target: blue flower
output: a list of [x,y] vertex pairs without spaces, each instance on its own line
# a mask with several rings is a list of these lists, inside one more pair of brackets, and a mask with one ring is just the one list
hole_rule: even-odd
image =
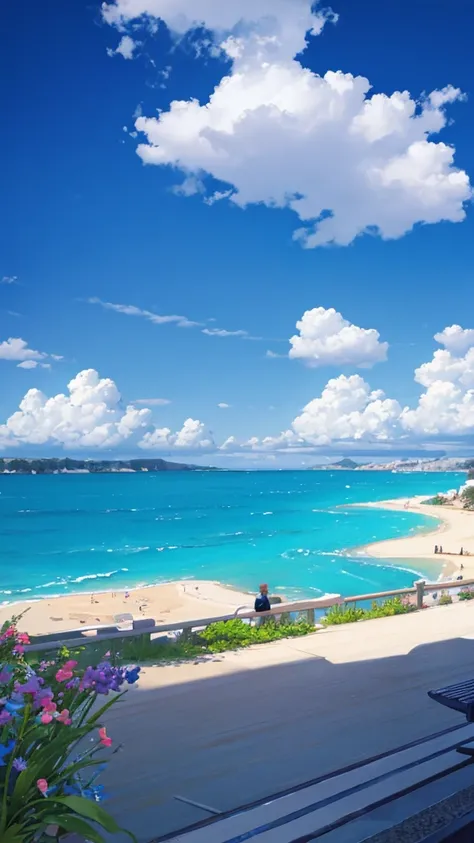
[[127,669],[125,675],[126,680],[128,684],[134,684],[138,680],[140,671],[140,666],[135,666],[135,667]]
[[18,717],[19,715],[18,713],[23,710],[24,706],[24,702],[15,702],[12,700],[10,700],[5,704],[4,709],[7,711],[14,717]]
[[14,748],[15,744],[15,740],[11,740],[6,744],[0,744],[0,766],[6,766],[6,763],[4,759],[6,755],[10,754]]
[[20,756],[14,760],[12,765],[14,769],[18,772],[21,772],[27,769],[27,764],[25,760]]

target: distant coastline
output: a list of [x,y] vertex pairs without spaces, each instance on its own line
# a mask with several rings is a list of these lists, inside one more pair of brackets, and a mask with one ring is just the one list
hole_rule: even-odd
[[29,475],[42,474],[86,474],[158,472],[169,471],[218,471],[218,468],[181,463],[177,463],[161,459],[102,460],[86,459],[82,460],[67,458],[0,458],[0,474],[7,475],[25,474]]

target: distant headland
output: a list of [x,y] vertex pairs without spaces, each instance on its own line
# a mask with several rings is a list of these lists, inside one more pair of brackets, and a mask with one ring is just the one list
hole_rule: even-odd
[[433,459],[425,458],[415,459],[411,458],[397,459],[383,463],[358,463],[349,458],[345,458],[335,463],[327,465],[319,465],[313,466],[311,470],[348,470],[371,471],[412,472],[447,472],[451,471],[458,472],[469,471],[474,469],[474,459],[458,458],[454,458],[446,457]]
[[212,467],[198,466],[190,464],[172,462],[162,459],[99,460],[89,459],[53,458],[0,458],[0,474],[75,474],[92,473],[96,474],[111,473],[125,473],[179,471],[210,471],[219,470]]

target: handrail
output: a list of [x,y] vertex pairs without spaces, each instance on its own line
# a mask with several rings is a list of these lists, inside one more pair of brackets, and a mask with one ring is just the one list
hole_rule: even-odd
[[140,619],[134,622],[134,628],[120,630],[117,626],[99,627],[88,627],[55,633],[53,639],[51,634],[32,636],[33,643],[24,648],[29,652],[39,652],[61,646],[74,647],[105,641],[148,635],[155,635],[169,632],[202,628],[214,623],[236,619],[250,619],[307,611],[309,620],[313,622],[317,610],[364,601],[381,599],[404,595],[416,595],[417,608],[421,609],[423,605],[423,597],[426,592],[442,591],[454,587],[461,588],[474,585],[474,578],[469,579],[431,582],[419,580],[412,587],[345,597],[338,595],[328,595],[321,598],[276,604],[269,611],[258,613],[244,606],[237,607],[234,613],[215,617],[194,619],[165,624],[157,624],[155,619]]
[[[140,619],[138,628],[126,630],[120,630],[115,627],[107,627],[107,631],[100,627],[96,627],[96,635],[83,635],[81,630],[73,630],[65,631],[63,636],[59,632],[54,640],[40,640],[42,636],[35,636],[37,643],[33,643],[25,647],[26,652],[49,650],[57,646],[67,646],[68,648],[90,644],[95,644],[100,641],[108,641],[116,639],[131,638],[144,635],[154,635],[174,631],[205,627],[213,623],[232,620],[236,618],[236,614],[228,614],[215,617],[203,618],[164,624],[146,626],[142,625],[145,619]],[[239,619],[251,619],[304,611],[313,613],[319,609],[323,609],[342,604],[345,600],[339,595],[328,595],[322,598],[277,604],[268,611],[264,612],[257,612],[252,609],[238,615]]]

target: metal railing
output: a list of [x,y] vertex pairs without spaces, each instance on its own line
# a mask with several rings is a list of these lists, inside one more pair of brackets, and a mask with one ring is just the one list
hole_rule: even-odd
[[24,648],[29,652],[37,652],[50,650],[54,647],[66,646],[68,648],[87,645],[93,645],[99,642],[143,636],[154,638],[170,632],[179,632],[185,630],[202,629],[213,623],[232,620],[236,618],[249,620],[304,612],[309,623],[315,624],[316,612],[333,607],[406,595],[416,595],[416,608],[422,610],[426,593],[441,591],[452,588],[462,588],[474,585],[474,579],[448,581],[428,582],[421,580],[416,581],[412,587],[345,597],[338,595],[329,595],[322,598],[276,604],[267,612],[258,613],[244,606],[239,607],[231,614],[176,622],[168,624],[157,624],[154,619],[142,618],[132,621],[132,629],[119,629],[118,625],[108,626],[87,627],[44,635],[31,636],[33,643]]

